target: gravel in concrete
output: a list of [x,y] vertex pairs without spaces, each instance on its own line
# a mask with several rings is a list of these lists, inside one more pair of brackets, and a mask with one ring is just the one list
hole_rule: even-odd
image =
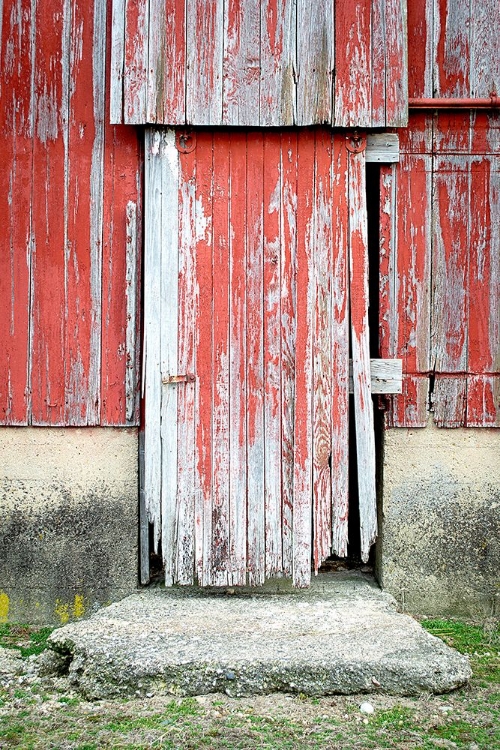
[[[404,695],[447,692],[465,684],[471,675],[468,659],[424,631],[415,619],[397,612],[395,599],[379,590],[372,578],[357,572],[320,575],[308,591],[299,593],[209,593],[198,591],[151,589],[135,594],[100,611],[89,619],[66,625],[52,634],[49,645],[68,664],[71,684],[89,699],[118,696],[168,694],[183,696],[222,692],[232,696],[254,695],[281,691],[316,696],[339,693],[380,692]],[[57,670],[57,663],[46,666]]]

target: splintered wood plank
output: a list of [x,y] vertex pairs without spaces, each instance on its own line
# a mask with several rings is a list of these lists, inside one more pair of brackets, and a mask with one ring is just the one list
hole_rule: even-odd
[[434,415],[434,421],[437,426],[450,428],[463,427],[466,425],[467,391],[467,378],[462,376],[453,376],[448,373],[442,375],[436,373],[433,392],[431,398]]
[[212,482],[212,585],[226,585],[228,581],[229,537],[229,478],[231,469],[229,449],[229,355],[229,251],[228,247],[229,211],[229,156],[226,133],[215,133],[213,137],[214,148],[213,239],[213,255],[212,262],[213,284],[213,327],[212,336],[213,362],[212,383],[213,413],[212,438],[213,445]]
[[[36,58],[36,70],[34,74],[35,98],[33,161],[34,186],[31,204],[33,251],[32,255],[31,348],[32,422],[35,425],[63,424],[65,414],[65,376],[64,372],[67,301],[66,290],[68,203],[68,171],[70,159],[68,137],[70,70],[71,17],[69,1],[47,0],[43,7],[37,6],[34,19]],[[54,76],[54,70],[62,70],[61,76]],[[43,175],[43,180],[37,179],[37,175]]]
[[[154,311],[159,315],[150,323],[160,327],[160,363],[159,372],[153,374],[153,388],[157,388],[160,377],[161,417],[160,431],[161,441],[161,531],[162,549],[165,573],[165,585],[172,585],[175,579],[178,450],[178,388],[185,388],[184,384],[165,384],[161,381],[178,373],[179,266],[179,153],[176,147],[174,130],[160,131],[160,178],[155,185],[155,191],[160,190],[160,222],[156,226],[160,233],[159,241],[160,247],[159,267],[152,267],[149,273],[157,273],[160,278],[160,306]],[[159,408],[154,399],[152,407]],[[159,293],[156,285],[152,293]],[[156,300],[151,306],[159,304]],[[146,339],[146,357],[148,346]]]
[[100,419],[102,234],[103,228],[103,159],[104,153],[106,4],[105,0],[97,0],[91,5],[72,3],[70,37],[72,49],[81,51],[77,54],[67,52],[70,89],[67,93],[68,101],[67,157],[65,167],[65,205],[64,310],[66,326],[64,360],[65,400],[64,423],[70,425],[98,424]]
[[282,539],[281,436],[281,315],[281,256],[280,239],[281,205],[280,133],[268,132],[264,136],[263,193],[263,291],[264,297],[263,314],[264,374],[264,460],[265,482],[265,575],[271,577],[280,574],[282,569]]
[[470,93],[470,34],[471,12],[470,4],[457,2],[450,0],[435,0],[434,11],[433,46],[434,50],[433,73],[433,97],[468,97]]
[[196,0],[187,0],[186,17],[189,21],[186,27],[186,56],[187,60],[186,81],[186,119],[189,124],[198,125],[222,125],[223,52],[224,14],[224,0],[209,0],[203,3]]
[[282,205],[280,231],[281,269],[281,352],[282,402],[281,406],[282,444],[282,555],[283,575],[290,577],[292,573],[293,547],[293,486],[295,395],[295,353],[297,293],[296,280],[297,226],[297,161],[298,157],[297,142],[297,131],[282,131],[281,136],[281,171],[282,175],[281,200]]
[[332,380],[335,391],[332,407],[332,465],[331,470],[332,492],[332,553],[342,557],[347,556],[348,533],[348,509],[349,413],[349,372],[348,368],[349,352],[349,287],[348,200],[347,180],[348,174],[348,154],[342,134],[334,137],[333,176],[333,201],[334,205],[333,224],[332,303]]
[[[408,123],[408,60],[407,35],[406,0],[385,0],[384,7],[385,13],[384,18],[385,40],[384,45],[386,52],[384,71],[385,75],[385,126],[390,127],[405,127]],[[375,38],[371,44],[376,45]],[[376,126],[374,121],[371,126]]]
[[340,2],[335,3],[335,48],[337,52],[335,63],[334,125],[338,127],[370,127],[372,110],[371,89],[372,68],[371,63],[371,4],[369,0],[356,0],[351,4]]
[[295,89],[294,70],[296,55],[296,5],[294,0],[260,0],[260,23],[261,34],[260,43],[260,105],[259,122],[262,127],[294,125],[295,101]]
[[322,562],[331,554],[332,530],[332,436],[332,415],[334,400],[334,383],[332,379],[332,357],[333,353],[332,330],[332,290],[331,274],[333,266],[333,243],[332,208],[333,201],[332,180],[332,152],[334,138],[329,130],[322,129],[316,134],[314,176],[314,281],[313,354],[312,410],[313,428],[313,469],[312,484],[313,506],[313,561],[316,574]]
[[377,532],[375,468],[375,450],[373,404],[371,394],[368,313],[368,255],[364,153],[349,155],[349,245],[351,309],[351,337],[353,368],[354,404],[355,416],[361,546],[361,556],[363,561],[367,561],[370,549],[376,538]]
[[[149,523],[153,524],[153,549],[157,551],[161,533],[161,493],[162,471],[161,426],[162,391],[161,349],[162,233],[163,172],[169,172],[171,182],[175,183],[175,160],[171,161],[165,158],[168,149],[172,149],[173,134],[149,129],[145,133],[145,211],[144,234],[144,335],[143,358],[143,383],[145,406],[145,423],[144,446],[145,455],[144,474],[144,503]],[[178,232],[176,212],[172,218],[172,231]]]
[[314,279],[313,274],[315,228],[314,223],[314,131],[300,130],[298,137],[297,221],[297,258],[296,281],[297,285],[295,371],[294,470],[293,543],[293,582],[295,586],[302,587],[309,585],[311,572],[312,494],[312,477],[313,445],[312,422],[313,354]]
[[129,124],[143,124],[147,122],[148,41],[149,29],[149,3],[144,0],[125,0],[125,34],[124,57],[123,96],[123,122]]
[[230,506],[230,571],[227,582],[231,585],[246,585],[247,493],[247,428],[246,339],[246,302],[247,246],[246,225],[247,221],[246,190],[247,151],[246,134],[232,131],[230,135],[230,208],[229,252],[230,276],[230,322],[229,409],[230,416],[229,435],[231,468],[229,480]]
[[260,88],[260,0],[228,0],[224,9],[224,38],[222,108],[222,120],[225,125],[259,125]]
[[185,96],[186,62],[185,32],[186,26],[185,3],[177,0],[149,0],[149,16],[151,21],[149,25],[147,97],[147,121],[175,125],[179,125],[185,123]]
[[[196,149],[188,153],[179,155],[179,255],[178,278],[178,374],[195,376],[196,370],[195,344],[196,324],[199,314],[196,286],[196,242],[197,228],[196,205]],[[191,586],[194,581],[195,509],[195,475],[194,471],[195,441],[195,394],[197,385],[196,380],[180,383],[177,387],[177,436],[178,450],[174,564],[174,582]]]
[[263,290],[263,135],[258,132],[249,132],[247,143],[247,294],[247,438],[247,489],[248,495],[247,506],[248,510],[247,567],[249,585],[260,585],[264,582],[265,566],[265,544],[264,455],[264,381],[263,332],[262,328],[264,295]]
[[0,368],[0,423],[6,425],[26,425],[29,418],[29,365],[30,327],[30,271],[33,251],[30,206],[33,188],[33,148],[35,96],[33,69],[35,57],[35,24],[37,19],[30,13],[31,3],[26,0],[13,6],[10,2],[0,6],[0,59],[4,62],[10,54],[11,66],[3,64],[0,85],[2,105],[0,109],[0,149],[2,154],[3,186],[0,196],[0,215],[2,219],[2,232],[0,236]]
[[196,210],[197,232],[196,259],[196,276],[198,288],[199,314],[197,325],[196,356],[196,372],[198,383],[196,394],[195,412],[197,416],[196,425],[196,462],[195,466],[196,482],[195,513],[195,560],[198,583],[203,586],[210,585],[212,566],[211,558],[212,548],[211,540],[212,535],[212,374],[214,365],[212,358],[212,333],[214,296],[212,271],[213,237],[212,217],[213,213],[213,138],[211,132],[197,132],[196,149],[197,164],[196,169]]
[[312,4],[304,0],[297,0],[297,86],[296,90],[297,104],[296,124],[301,125],[319,124],[321,123],[330,124],[332,119],[333,72],[334,66],[334,3],[330,0],[317,0]]
[[[432,298],[431,331],[431,357],[432,369],[439,373],[458,373],[467,371],[468,308],[467,283],[469,271],[469,251],[471,226],[470,203],[470,166],[467,159],[459,156],[439,157],[435,158],[433,217],[434,215]],[[465,389],[465,375],[460,385],[456,379],[449,386],[445,383],[434,390],[433,401],[436,421],[443,426],[455,426],[465,423],[464,404],[459,396]],[[458,396],[454,402],[452,397],[455,392]]]

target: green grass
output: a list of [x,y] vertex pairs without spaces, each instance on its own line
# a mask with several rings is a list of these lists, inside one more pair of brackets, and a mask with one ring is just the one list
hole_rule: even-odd
[[19,651],[23,657],[28,657],[32,655],[37,655],[44,651],[47,647],[47,640],[54,629],[53,627],[43,627],[39,628],[23,624],[17,624],[5,623],[0,625],[0,647],[15,649]]

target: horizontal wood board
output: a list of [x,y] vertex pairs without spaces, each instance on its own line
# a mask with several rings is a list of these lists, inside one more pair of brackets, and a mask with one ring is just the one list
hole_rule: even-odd
[[23,1],[1,5],[0,44],[2,106],[0,136],[6,189],[0,198],[0,216],[3,228],[0,244],[0,423],[12,425],[133,425],[138,423],[138,346],[141,233],[141,145],[134,130],[110,125],[106,91],[110,73],[111,13],[105,0],[84,3],[76,0],[41,0],[35,4]]
[[406,0],[356,0],[350,4],[335,0],[317,0],[313,4],[297,0],[113,0],[113,35],[111,77],[112,122],[175,125],[281,126],[323,124],[366,127],[404,126],[407,120],[407,79]]

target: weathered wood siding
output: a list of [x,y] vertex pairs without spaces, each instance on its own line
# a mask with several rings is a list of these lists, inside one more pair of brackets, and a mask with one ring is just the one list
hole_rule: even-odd
[[[187,139],[171,130],[148,130],[146,152],[145,292],[146,504],[157,542],[161,537],[167,584],[198,582],[203,585],[258,585],[271,576],[290,576],[299,587],[308,584],[312,562],[316,570],[331,553],[347,554],[349,347],[349,318],[357,347],[353,376],[363,478],[363,498],[360,508],[364,559],[376,534],[373,419],[368,352],[367,298],[366,196],[364,186],[364,153],[352,154],[347,150],[345,137],[319,128],[288,131],[199,131]],[[349,301],[350,285],[356,291]]]
[[[500,114],[465,110],[411,115],[407,131],[401,131],[401,165],[381,168],[381,356],[403,358],[403,394],[389,398],[388,425],[425,426],[430,409],[438,426],[500,426],[500,194],[499,190]],[[468,4],[455,0],[428,0],[408,3],[409,63],[409,97],[487,98],[500,90],[500,61],[497,30],[500,19],[500,7],[497,0],[474,0]]]
[[279,126],[325,124],[366,127],[403,126],[407,122],[406,0],[316,0],[312,3],[300,0],[121,0],[113,0],[112,118],[115,123],[151,123],[177,125]]
[[500,115],[479,113],[472,116],[468,113],[448,113],[432,116],[420,115],[410,118],[409,136],[401,139],[401,162],[397,168],[383,166],[381,180],[381,356],[403,358],[403,394],[390,397],[389,424],[397,426],[425,426],[430,409],[436,424],[443,426],[500,426]]
[[106,1],[54,0],[22,0],[0,4],[0,86],[1,92],[0,127],[3,185],[0,204],[0,423],[14,425],[37,425],[138,424],[138,352],[137,348],[139,268],[141,243],[141,148],[134,129],[110,126],[106,92],[109,73],[111,10]]

